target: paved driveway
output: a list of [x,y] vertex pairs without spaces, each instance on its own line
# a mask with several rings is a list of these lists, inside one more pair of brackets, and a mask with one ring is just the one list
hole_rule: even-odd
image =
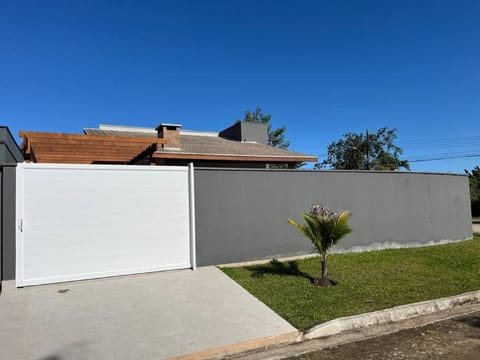
[[472,228],[473,232],[480,233],[480,224],[472,224]]
[[296,331],[293,327],[217,269],[213,267],[204,267],[195,271],[185,270],[31,287],[16,290],[11,283],[4,283],[4,290],[0,297],[0,345],[1,357],[7,359],[42,359],[46,360],[75,359],[160,359],[246,341]]

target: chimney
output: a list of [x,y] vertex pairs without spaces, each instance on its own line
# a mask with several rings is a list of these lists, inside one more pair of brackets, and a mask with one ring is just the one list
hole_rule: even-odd
[[263,144],[268,144],[268,136],[267,125],[262,123],[249,122],[245,121],[240,121],[219,133],[220,137],[232,140],[244,142],[253,142]]
[[182,125],[178,124],[170,124],[162,123],[156,127],[158,138],[162,138],[166,140],[166,143],[163,148],[178,149],[181,147],[180,140],[180,129]]

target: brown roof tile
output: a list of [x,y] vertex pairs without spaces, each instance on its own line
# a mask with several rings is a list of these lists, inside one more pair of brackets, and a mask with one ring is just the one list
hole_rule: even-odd
[[[217,136],[212,136],[190,135],[180,134],[181,149],[175,150],[166,148],[166,149],[157,150],[157,157],[161,157],[161,153],[168,154],[190,154],[213,155],[218,155],[225,156],[229,155],[236,156],[276,157],[288,159],[293,158],[297,159],[301,156],[302,160],[293,160],[296,161],[317,161],[317,157],[313,156],[286,150],[258,143],[242,142],[225,139]],[[89,135],[117,136],[140,137],[156,137],[154,134],[131,131],[126,131],[95,129],[85,129],[84,132]]]

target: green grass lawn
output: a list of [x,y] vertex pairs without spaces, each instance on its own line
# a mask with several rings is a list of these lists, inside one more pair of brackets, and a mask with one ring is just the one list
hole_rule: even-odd
[[476,235],[474,239],[453,244],[414,248],[376,251],[361,253],[333,254],[328,257],[328,268],[330,277],[339,283],[334,287],[324,288],[313,286],[309,279],[320,275],[320,262],[318,257],[288,262],[280,262],[234,268],[221,268],[225,273],[239,283],[251,293],[300,330],[305,330],[323,322],[340,317],[352,315],[388,308],[394,306],[449,296],[475,290],[480,290],[480,236]]

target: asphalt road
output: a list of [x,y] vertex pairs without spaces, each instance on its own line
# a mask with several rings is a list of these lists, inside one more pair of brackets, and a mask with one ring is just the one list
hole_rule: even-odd
[[295,357],[289,359],[315,360],[354,359],[371,360],[383,359],[410,360],[436,359],[449,360],[480,360],[480,311],[471,314],[439,322],[421,327],[405,330],[395,333],[371,339],[325,349]]

